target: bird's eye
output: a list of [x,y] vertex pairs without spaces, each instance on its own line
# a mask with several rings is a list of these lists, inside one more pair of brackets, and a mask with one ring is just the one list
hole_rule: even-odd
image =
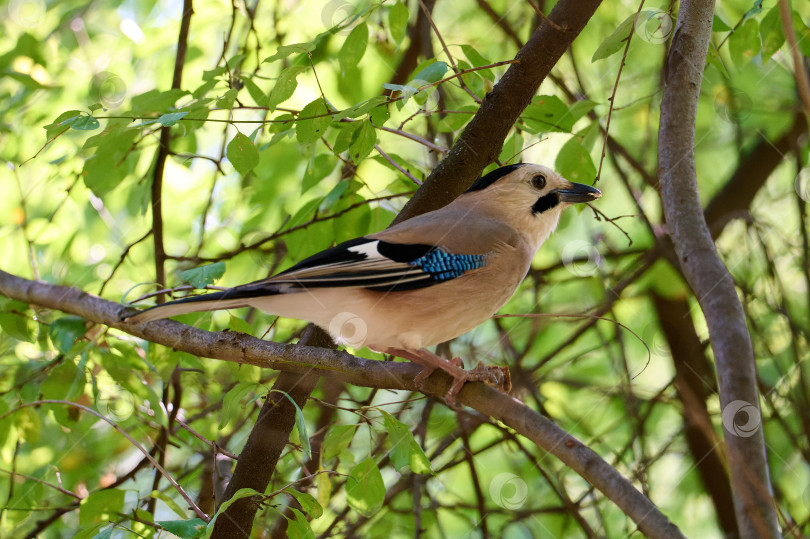
[[546,184],[546,179],[544,175],[540,174],[535,176],[534,176],[531,181],[533,187],[539,190],[544,188]]

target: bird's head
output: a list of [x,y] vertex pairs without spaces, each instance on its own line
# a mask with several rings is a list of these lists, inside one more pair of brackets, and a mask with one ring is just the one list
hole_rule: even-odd
[[550,168],[535,164],[516,164],[501,167],[478,179],[462,196],[479,209],[510,222],[516,229],[529,233],[537,247],[546,240],[557,225],[561,212],[572,204],[589,202],[601,198],[601,192],[594,187],[569,181]]

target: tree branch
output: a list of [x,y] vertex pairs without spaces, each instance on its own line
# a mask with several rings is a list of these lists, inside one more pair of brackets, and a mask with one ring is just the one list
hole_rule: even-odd
[[[236,332],[207,332],[170,320],[159,320],[139,325],[129,324],[119,321],[128,308],[72,288],[24,279],[0,270],[0,291],[4,296],[31,304],[80,316],[88,320],[114,328],[144,339],[195,355],[302,374],[318,369],[320,374],[356,386],[416,391],[414,379],[422,367],[408,362],[387,362],[358,358],[344,352],[315,347],[274,343]],[[466,383],[458,397],[460,402],[502,422],[558,458],[602,492],[633,520],[645,536],[656,538],[683,538],[678,528],[665,517],[650,500],[596,453],[548,419],[514,398],[482,383]],[[425,393],[436,396],[445,395],[453,380],[443,373],[435,373],[425,383]]]
[[[732,278],[718,256],[702,211],[698,193],[694,154],[694,130],[702,76],[710,38],[714,7],[714,0],[685,0],[681,3],[678,24],[666,62],[659,134],[659,175],[664,212],[680,264],[689,283],[697,297],[707,322],[718,373],[720,400],[723,410],[732,403],[741,402],[753,413],[759,411],[753,350],[742,307],[737,296]],[[726,442],[738,525],[743,537],[778,537],[777,521],[772,499],[763,436],[761,428],[749,436],[741,436],[729,431],[725,424]]]

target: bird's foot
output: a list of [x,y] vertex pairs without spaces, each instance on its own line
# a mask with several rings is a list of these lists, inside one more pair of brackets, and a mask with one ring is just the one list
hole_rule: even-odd
[[453,378],[453,383],[445,396],[445,400],[451,408],[458,409],[457,397],[466,382],[483,382],[500,390],[508,393],[511,389],[511,377],[507,366],[487,366],[481,362],[473,369],[464,371],[462,359],[457,357],[450,360],[445,359],[424,349],[417,352],[402,350],[390,350],[391,353],[410,360],[423,366],[422,371],[415,377],[414,381],[418,389],[423,392],[424,384],[428,377],[437,369],[443,370]]

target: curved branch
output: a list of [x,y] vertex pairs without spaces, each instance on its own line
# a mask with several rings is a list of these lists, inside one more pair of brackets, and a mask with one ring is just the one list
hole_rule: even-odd
[[[315,369],[336,380],[364,387],[416,390],[414,379],[422,367],[411,363],[387,362],[359,358],[344,352],[315,347],[274,343],[236,332],[208,332],[170,320],[159,320],[140,325],[127,324],[120,321],[121,316],[128,308],[72,288],[24,279],[0,270],[0,293],[7,297],[28,303],[77,315],[94,322],[112,327],[141,338],[195,355],[297,373],[308,373]],[[551,421],[512,397],[481,383],[467,383],[459,394],[460,402],[502,422],[558,458],[602,492],[635,522],[641,532],[650,538],[683,538],[678,528],[661,513],[654,504],[617,471],[592,450]],[[437,372],[424,383],[427,394],[438,396],[445,395],[452,382],[450,376]]]
[[[759,411],[754,353],[744,314],[730,274],[718,256],[702,211],[698,193],[694,153],[694,132],[700,89],[711,30],[714,8],[714,0],[685,0],[681,3],[678,24],[666,62],[658,144],[661,193],[665,216],[681,267],[699,302],[707,323],[717,369],[721,407],[725,410],[731,402],[738,406],[740,400],[752,414]],[[762,428],[742,436],[729,432],[726,424],[725,442],[728,452],[731,481],[735,497],[735,512],[742,537],[778,537],[778,526],[771,493]]]

